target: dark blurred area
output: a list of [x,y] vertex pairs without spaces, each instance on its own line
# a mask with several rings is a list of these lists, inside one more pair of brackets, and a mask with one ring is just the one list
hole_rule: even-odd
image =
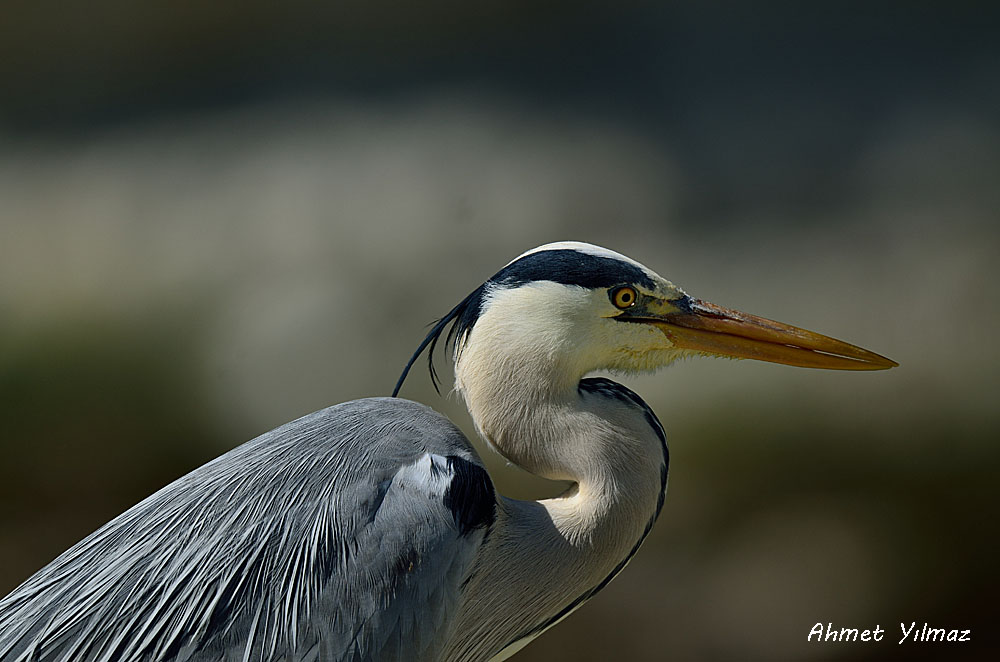
[[[1000,399],[995,336],[1000,325],[1000,10],[988,3],[484,2],[250,2],[7,2],[0,11],[0,593],[5,593],[90,531],[173,479],[233,446],[296,416],[346,399],[386,394],[429,323],[514,256],[543,242],[577,238],[631,255],[699,297],[843,338],[900,361],[901,368],[878,374],[838,374],[706,359],[681,363],[657,375],[623,379],[658,411],[671,443],[670,489],[660,523],[626,571],[585,607],[520,653],[516,660],[865,660],[994,659]],[[898,643],[900,622],[973,630],[970,644]],[[888,631],[879,644],[805,642],[816,622]],[[436,396],[424,374],[413,373],[403,394],[441,409],[475,437],[458,399]],[[506,493],[523,497],[552,491],[482,450]]]

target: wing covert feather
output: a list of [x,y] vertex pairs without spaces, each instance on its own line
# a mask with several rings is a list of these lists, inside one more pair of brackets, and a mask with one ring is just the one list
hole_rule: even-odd
[[0,601],[0,658],[7,662],[117,661],[398,660],[434,659],[446,639],[464,578],[494,517],[495,495],[487,474],[467,440],[446,418],[419,404],[393,397],[347,402],[300,418],[230,451],[153,494],[68,550]]

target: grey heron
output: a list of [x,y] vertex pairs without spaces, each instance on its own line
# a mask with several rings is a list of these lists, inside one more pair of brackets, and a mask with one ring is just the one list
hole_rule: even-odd
[[[309,414],[239,446],[161,489],[73,546],[0,601],[0,661],[115,661],[504,660],[592,597],[626,566],[658,518],[667,485],[668,453],[664,432],[654,412],[632,390],[592,372],[649,372],[689,354],[750,358],[812,368],[879,370],[897,365],[889,359],[829,337],[700,301],[632,259],[588,243],[562,242],[534,248],[507,264],[436,323],[407,364],[391,397],[351,401]],[[395,397],[415,360],[427,349],[434,382],[433,349],[442,337],[452,348],[456,385],[483,440],[512,463],[545,478],[568,481],[573,485],[557,498],[523,502],[498,495],[473,446],[450,420],[421,404]]]

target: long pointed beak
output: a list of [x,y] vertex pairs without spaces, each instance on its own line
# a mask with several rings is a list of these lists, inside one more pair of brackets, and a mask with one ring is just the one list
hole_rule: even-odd
[[685,296],[683,306],[679,306],[675,312],[666,312],[646,321],[658,327],[668,338],[674,347],[723,356],[753,359],[801,367],[844,370],[880,370],[896,367],[898,363],[875,353],[839,340],[810,331],[761,317],[729,309]]

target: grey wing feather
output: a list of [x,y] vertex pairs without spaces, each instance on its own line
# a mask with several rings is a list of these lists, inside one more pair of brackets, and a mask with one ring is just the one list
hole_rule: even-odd
[[143,660],[190,662],[205,660],[434,660],[447,639],[462,585],[479,545],[494,519],[495,495],[487,474],[463,435],[448,420],[424,406],[400,399],[380,398],[345,403],[311,414],[255,439],[184,476],[105,525],[38,572],[0,602],[0,661]]

